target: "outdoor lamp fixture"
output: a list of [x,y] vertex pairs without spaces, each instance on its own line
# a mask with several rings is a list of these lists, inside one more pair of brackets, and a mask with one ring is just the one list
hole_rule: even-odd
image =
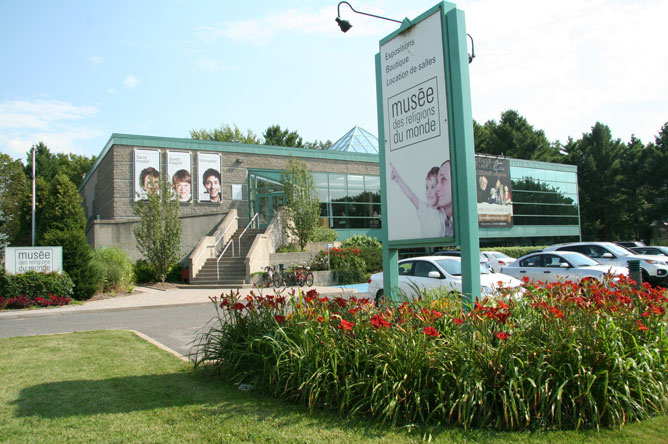
[[[347,1],[340,1],[337,6],[337,17],[335,20],[339,26],[342,32],[347,32],[352,26],[349,21],[340,19],[340,8],[341,4],[346,4],[354,12],[359,14],[381,19],[398,23],[403,23],[400,21],[376,15],[355,10]],[[472,52],[468,55],[468,59],[469,65],[475,57],[473,38],[469,33],[467,35],[471,41]]]
[[341,1],[337,6],[337,16],[336,20],[342,32],[347,32],[352,26],[349,21],[340,19],[340,5],[345,4],[349,6],[352,11],[359,14],[377,18],[394,22],[401,24],[403,22],[396,20],[376,15],[355,10],[347,1]]

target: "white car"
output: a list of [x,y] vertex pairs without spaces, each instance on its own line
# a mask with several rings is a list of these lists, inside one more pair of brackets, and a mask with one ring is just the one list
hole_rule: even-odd
[[481,251],[481,255],[485,257],[487,261],[492,268],[494,272],[501,273],[501,269],[506,266],[514,262],[516,259],[509,256],[503,253],[495,251]]
[[645,255],[637,254],[626,248],[610,242],[578,242],[574,243],[554,245],[546,248],[542,251],[573,251],[581,253],[599,262],[604,265],[614,265],[624,267],[628,267],[628,262],[634,260],[640,261],[643,282],[648,282],[652,284],[662,284],[666,282],[668,278],[668,260],[665,256]]
[[[462,281],[461,258],[449,256],[424,256],[401,260],[398,265],[399,271],[398,281],[400,293],[410,298],[418,297],[422,289],[443,288],[452,291],[462,292]],[[521,291],[522,282],[512,277],[502,274],[490,272],[486,267],[480,266],[481,296],[494,296],[500,286],[504,288],[516,288]],[[371,276],[369,280],[368,293],[378,305],[383,299],[383,273],[379,272]]]
[[552,251],[529,254],[518,259],[513,263],[502,268],[502,272],[518,279],[528,278],[533,281],[552,282],[563,282],[568,281],[577,282],[587,278],[592,278],[602,282],[605,275],[609,273],[615,278],[622,275],[628,276],[629,272],[627,268],[613,265],[604,265],[580,253],[567,251]]

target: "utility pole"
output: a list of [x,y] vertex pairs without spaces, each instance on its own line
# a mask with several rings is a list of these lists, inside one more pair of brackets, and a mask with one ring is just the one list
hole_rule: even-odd
[[36,196],[35,198],[36,190],[36,177],[35,152],[36,150],[33,144],[32,151],[32,246],[35,247],[35,230],[36,208]]

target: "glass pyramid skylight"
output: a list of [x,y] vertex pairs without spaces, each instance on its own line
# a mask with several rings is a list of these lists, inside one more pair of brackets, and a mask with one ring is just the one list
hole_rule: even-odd
[[347,133],[332,145],[328,150],[351,152],[377,154],[379,153],[378,142],[377,137],[360,127],[355,126]]

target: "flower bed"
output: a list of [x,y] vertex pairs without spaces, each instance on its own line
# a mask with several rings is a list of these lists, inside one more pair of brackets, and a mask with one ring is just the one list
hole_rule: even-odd
[[241,299],[233,292],[215,300],[220,323],[202,337],[195,359],[196,369],[213,371],[230,382],[249,384],[264,393],[313,408],[334,410],[345,416],[360,414],[376,417],[393,424],[443,424],[511,430],[531,428],[569,428],[615,426],[665,412],[668,407],[668,343],[665,332],[667,299],[663,290],[645,286],[636,289],[630,279],[616,283],[525,284],[526,294],[521,300],[485,299],[466,312],[461,310],[460,294],[428,292],[419,300],[377,308],[368,299],[326,299],[314,291],[290,295],[256,295]]

